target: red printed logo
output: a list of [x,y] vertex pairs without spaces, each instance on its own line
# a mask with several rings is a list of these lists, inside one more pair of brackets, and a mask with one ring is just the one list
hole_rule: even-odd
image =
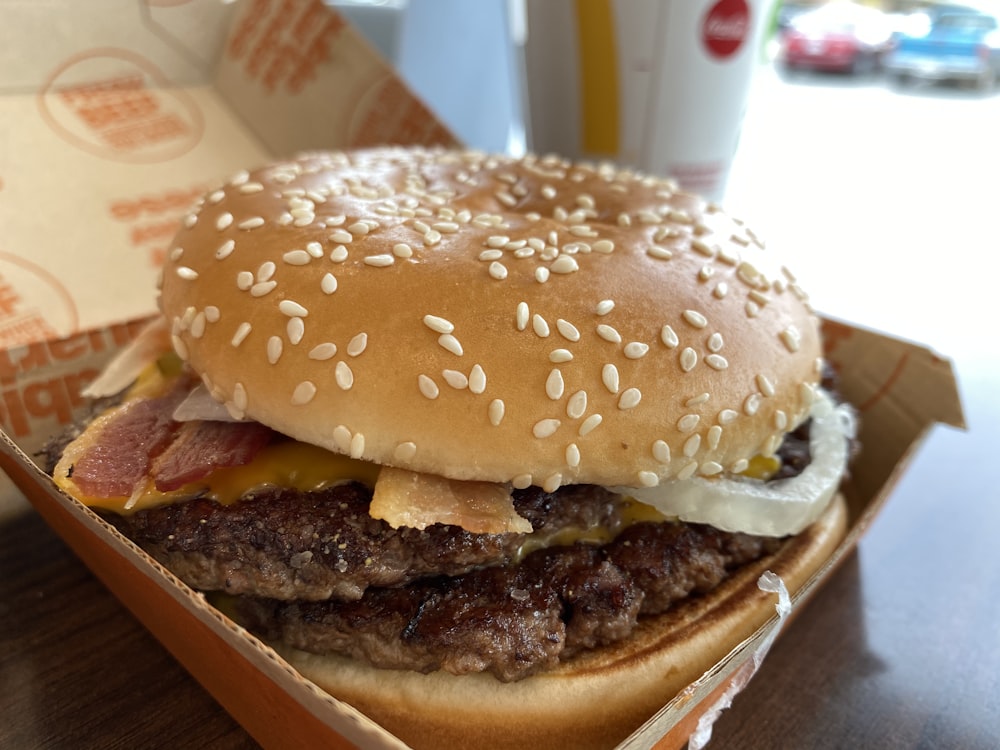
[[17,255],[0,252],[0,349],[18,344],[68,335],[76,330],[78,325],[78,316],[75,304],[64,285],[45,269]]
[[73,145],[104,158],[133,163],[154,163],[176,158],[193,148],[201,138],[204,126],[202,113],[190,95],[174,84],[148,60],[127,50],[117,49],[98,49],[71,58],[57,69],[39,95],[39,108],[43,117],[57,134]]
[[706,13],[702,26],[703,42],[708,52],[714,57],[722,59],[732,56],[739,50],[750,31],[750,9],[746,0],[718,0]]

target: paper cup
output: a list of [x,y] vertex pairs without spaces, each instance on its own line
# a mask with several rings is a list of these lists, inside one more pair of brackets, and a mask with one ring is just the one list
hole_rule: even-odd
[[674,177],[682,187],[718,201],[722,196],[740,133],[754,67],[760,59],[762,41],[773,0],[528,0],[525,57],[529,147],[537,153],[557,153],[573,159],[608,160],[652,174]]

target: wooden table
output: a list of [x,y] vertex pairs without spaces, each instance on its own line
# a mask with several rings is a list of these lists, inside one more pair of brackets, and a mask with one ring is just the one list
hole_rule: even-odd
[[[711,748],[995,748],[1000,746],[1000,574],[996,541],[1000,518],[997,484],[988,474],[995,447],[1000,445],[1000,417],[991,401],[987,377],[965,394],[972,427],[967,434],[944,428],[935,431],[860,546],[774,646],[757,676],[716,724]],[[12,750],[44,748],[251,748],[255,743],[89,573],[37,516],[29,510],[0,524],[0,747]]]

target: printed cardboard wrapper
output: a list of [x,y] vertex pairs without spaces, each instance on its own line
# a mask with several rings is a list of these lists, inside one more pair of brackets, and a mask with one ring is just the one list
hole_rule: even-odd
[[[236,170],[300,150],[391,142],[453,144],[454,138],[349,27],[320,3],[307,0],[249,0],[232,4],[149,2],[104,4],[118,11],[108,16],[68,3],[58,15],[56,3],[8,3],[0,33],[0,73],[8,93],[0,98],[0,347],[0,464],[12,481],[0,485],[0,520],[26,511],[25,497],[96,575],[264,747],[404,747],[420,738],[393,736],[354,709],[318,690],[265,645],[232,622],[83,506],[59,492],[29,457],[85,408],[79,391],[115,352],[132,339],[153,309],[152,288],[178,219],[198,196]],[[850,531],[831,559],[776,616],[668,704],[619,746],[673,748],[702,742],[713,719],[753,674],[778,630],[856,545],[924,436],[936,422],[964,426],[951,363],[923,347],[826,318],[824,325],[829,358],[840,372],[842,391],[860,412],[863,452],[853,468]]]

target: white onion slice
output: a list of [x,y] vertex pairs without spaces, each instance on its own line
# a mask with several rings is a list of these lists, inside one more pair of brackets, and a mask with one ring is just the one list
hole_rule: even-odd
[[136,338],[114,356],[99,376],[82,391],[82,395],[89,398],[100,398],[115,395],[133,383],[148,365],[155,361],[160,355],[171,350],[170,341],[165,318],[160,315],[141,330]]
[[207,421],[230,422],[243,421],[233,418],[225,405],[214,399],[204,385],[198,384],[176,408],[172,415],[173,419],[178,422],[195,421]]
[[662,482],[659,486],[647,488],[617,487],[617,491],[653,506],[665,514],[677,517],[684,521],[709,524],[723,530],[770,536],[797,534],[820,516],[837,490],[848,460],[848,438],[855,434],[854,412],[846,405],[836,406],[828,394],[819,389],[811,412],[810,443],[811,460],[807,468],[797,477],[766,482],[747,478],[695,478]]

